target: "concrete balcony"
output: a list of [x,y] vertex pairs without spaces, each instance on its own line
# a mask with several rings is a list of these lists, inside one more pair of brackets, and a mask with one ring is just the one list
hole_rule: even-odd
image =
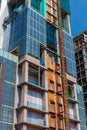
[[34,126],[35,125],[39,127],[43,127],[42,128],[46,127],[46,121],[40,119],[28,118],[27,117],[27,122],[30,122],[28,123]]
[[80,122],[77,116],[78,115],[70,114],[70,119],[75,122]]
[[46,124],[46,120],[45,122],[43,118],[43,120],[36,118],[38,119],[33,118],[29,118],[29,117],[25,120],[27,121],[17,122],[15,125],[16,128],[17,126],[25,124],[28,128],[33,127],[39,129],[37,130],[45,128],[46,129],[47,128],[48,130],[48,126]]

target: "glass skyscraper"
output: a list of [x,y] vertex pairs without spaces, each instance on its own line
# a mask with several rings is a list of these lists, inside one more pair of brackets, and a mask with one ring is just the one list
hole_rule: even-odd
[[[1,64],[4,63],[6,67],[6,74],[4,78],[5,82],[4,87],[4,95],[2,99],[1,120],[2,124],[1,125],[1,130],[61,130],[81,130],[80,120],[79,115],[79,108],[77,99],[76,86],[77,81],[76,80],[77,75],[76,74],[76,67],[73,42],[73,37],[71,36],[70,21],[70,9],[69,0],[60,0],[61,20],[62,32],[63,40],[65,65],[65,72],[62,76],[62,71],[61,66],[62,66],[60,50],[60,29],[59,16],[58,14],[59,10],[58,5],[58,1],[56,0],[8,0],[5,8],[5,12],[2,13],[3,17],[1,23],[3,26],[0,33],[2,38],[3,44],[3,48],[5,52],[2,51],[4,56]],[[63,76],[65,76],[66,80],[66,94],[64,93],[63,82]],[[6,63],[4,58],[7,58]],[[18,62],[16,61],[18,57]],[[67,114],[65,111],[67,110]],[[67,103],[67,108],[66,107]]]

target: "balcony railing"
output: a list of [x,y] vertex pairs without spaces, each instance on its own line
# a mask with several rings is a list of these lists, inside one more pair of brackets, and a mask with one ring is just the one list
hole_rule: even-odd
[[78,120],[77,117],[77,115],[71,114],[70,115],[70,119],[77,120]]
[[37,118],[38,119],[30,118],[28,116],[27,120],[29,123],[41,126],[42,127],[46,127],[46,121],[42,120]]
[[37,85],[41,87],[41,88],[45,88],[45,84],[41,84],[39,85],[38,82],[33,80],[29,79],[28,82],[33,84],[36,85]]
[[38,82],[30,79],[27,81],[33,84],[38,85]]
[[29,107],[35,108],[40,110],[44,110],[45,112],[45,106],[36,104],[37,103],[33,103],[28,101],[27,104]]

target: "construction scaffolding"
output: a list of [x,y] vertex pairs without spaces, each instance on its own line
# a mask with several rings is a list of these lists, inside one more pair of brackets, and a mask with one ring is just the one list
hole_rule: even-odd
[[70,130],[70,126],[69,113],[69,109],[68,94],[67,80],[66,75],[67,71],[66,70],[66,60],[64,56],[64,47],[63,38],[62,23],[62,15],[61,17],[62,12],[60,2],[60,0],[56,1],[58,2],[58,14],[59,28],[59,36],[58,34],[59,42],[60,56],[61,69],[62,81],[63,97],[64,95],[63,101],[64,99],[64,114],[65,126],[65,130]]
[[[63,116],[64,110],[63,103],[63,99],[61,91],[62,90],[61,85],[60,69],[58,62],[56,63],[55,57],[52,55],[48,53],[47,55],[47,59],[48,63],[47,61],[48,69],[48,77],[47,75],[48,79],[48,105],[49,117],[49,121],[48,119],[49,123],[49,128],[52,129],[64,129],[64,121]],[[58,125],[59,124],[61,125]]]

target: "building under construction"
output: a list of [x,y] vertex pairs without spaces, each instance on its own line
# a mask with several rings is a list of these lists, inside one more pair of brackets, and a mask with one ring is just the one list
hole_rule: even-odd
[[[79,114],[79,110],[78,101],[78,97],[80,90],[76,91],[76,87],[78,87],[76,77],[76,67],[73,42],[73,37],[71,36],[70,21],[69,16],[70,18],[70,9],[69,0],[8,0],[5,7],[1,13],[2,19],[0,19],[0,24],[1,22],[0,29],[1,41],[3,44],[3,49],[9,52],[7,56],[4,54],[7,59],[10,52],[12,57],[14,54],[18,59],[16,71],[18,73],[14,75],[16,79],[15,82],[16,86],[15,87],[15,95],[13,95],[14,107],[10,104],[3,104],[3,98],[1,98],[2,101],[0,107],[0,130],[86,130],[85,122],[82,129],[80,121],[80,117],[84,116]],[[13,111],[10,111],[9,107],[13,108]],[[11,99],[10,94],[7,98]],[[2,64],[2,60],[0,60],[1,64]],[[2,8],[2,1],[1,6],[2,10]],[[9,113],[9,116],[6,114]],[[9,88],[8,94],[10,90]],[[4,94],[4,88],[3,91]],[[85,121],[85,115],[84,118]]]
[[80,84],[81,85],[83,89],[84,99],[85,110],[86,116],[86,125],[87,123],[87,100],[86,102],[87,94],[87,30],[83,32],[75,37],[74,40],[75,55],[76,60],[77,74],[77,80],[78,84]]

